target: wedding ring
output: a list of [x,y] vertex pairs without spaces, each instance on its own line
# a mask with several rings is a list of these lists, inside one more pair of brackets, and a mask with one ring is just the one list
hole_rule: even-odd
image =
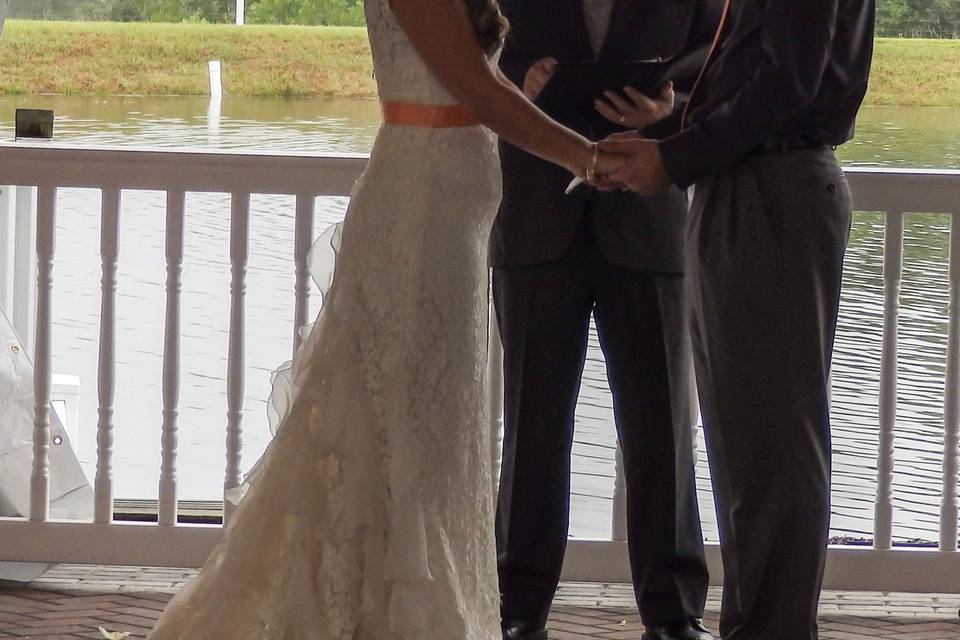
[[621,114],[618,119],[618,122],[621,124],[625,123],[625,122],[627,118],[625,114]]

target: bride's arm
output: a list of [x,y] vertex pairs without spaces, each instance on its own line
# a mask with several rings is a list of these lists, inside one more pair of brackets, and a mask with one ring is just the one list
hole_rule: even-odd
[[581,177],[592,162],[593,144],[584,137],[550,119],[532,104],[515,85],[505,78],[483,52],[475,37],[463,0],[390,0],[391,7],[401,26],[426,65],[448,92],[471,111],[487,126],[505,140],[531,153],[565,167]]

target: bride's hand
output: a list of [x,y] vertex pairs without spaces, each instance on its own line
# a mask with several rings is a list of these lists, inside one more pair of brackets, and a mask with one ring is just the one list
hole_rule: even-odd
[[589,159],[584,162],[572,162],[567,167],[576,177],[590,185],[596,187],[610,183],[610,176],[621,171],[627,158],[624,154],[606,151],[602,150],[599,143],[589,143],[586,152]]
[[[628,159],[628,155],[604,151],[602,141],[599,146],[600,154],[596,175],[591,185],[601,191],[625,191],[630,189],[627,185],[619,181],[612,179],[612,175],[620,172]],[[618,141],[639,140],[645,137],[638,131],[625,131],[608,136],[603,142],[614,140]]]
[[645,139],[645,136],[638,130],[631,130],[612,134],[606,138],[601,142],[612,141],[619,141],[638,140]]
[[587,142],[581,159],[570,162],[567,167],[574,175],[592,186],[609,183],[609,176],[621,171],[628,157],[624,154],[603,150],[600,144]]
[[618,172],[623,166],[626,160],[626,156],[603,151],[601,150],[598,155],[595,171],[595,176],[594,183],[599,183],[607,181],[610,176]]

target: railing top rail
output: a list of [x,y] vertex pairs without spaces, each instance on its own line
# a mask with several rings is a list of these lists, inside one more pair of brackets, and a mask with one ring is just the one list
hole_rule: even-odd
[[103,147],[44,143],[0,142],[0,182],[7,184],[88,188],[112,188],[222,192],[277,193],[289,194],[306,193],[337,196],[348,195],[354,182],[368,160],[364,154],[321,154],[260,151],[157,148]]
[[870,176],[888,176],[892,175],[903,176],[944,176],[956,178],[960,177],[960,169],[942,168],[910,167],[882,167],[851,165],[848,165],[844,167],[844,172],[848,174]]
[[[0,143],[0,183],[45,186],[211,192],[243,192],[273,194],[309,194],[331,196],[346,196],[369,159],[366,154],[177,148],[95,147],[88,145],[20,141]],[[853,189],[856,207],[861,210],[960,213],[960,169],[906,168],[850,166],[844,168]]]
[[946,213],[960,214],[960,170],[947,169],[865,167],[845,167],[844,171],[848,178],[852,189],[855,208],[861,211]]
[[[42,142],[19,140],[17,141],[0,141],[0,163],[6,158],[31,156],[35,152],[45,155],[62,152],[79,152],[93,157],[120,154],[154,154],[172,159],[185,156],[204,156],[208,158],[221,158],[228,162],[247,157],[259,159],[271,158],[326,159],[367,159],[369,155],[364,153],[318,152],[245,149],[212,149],[200,147],[151,147],[79,144],[47,141]],[[894,167],[886,167],[855,165],[844,166],[844,172],[858,174],[928,175],[960,176],[960,168]]]
[[[11,153],[22,153],[39,152],[43,153],[60,152],[81,152],[96,155],[123,153],[128,154],[154,154],[170,156],[191,156],[195,155],[237,157],[250,156],[259,158],[268,157],[319,158],[368,158],[369,154],[363,153],[323,152],[246,149],[192,147],[188,146],[172,147],[118,145],[101,145],[79,144],[56,141],[30,141],[21,139],[14,141],[0,141],[0,149],[7,149]],[[6,157],[7,151],[1,152]]]

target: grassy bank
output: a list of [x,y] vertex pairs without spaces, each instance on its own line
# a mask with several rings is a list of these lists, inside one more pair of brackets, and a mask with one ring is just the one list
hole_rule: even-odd
[[879,39],[877,44],[868,103],[875,105],[945,106],[960,106],[960,40]]
[[77,23],[57,22],[7,21],[0,43],[0,91],[15,93],[47,93],[83,95],[202,95],[208,94],[207,60],[218,59],[222,62],[225,95],[242,96],[325,96],[368,97],[375,93],[369,49],[364,29],[345,27],[289,27],[182,24]]
[[[225,93],[235,96],[316,96],[373,97],[374,87],[368,47],[363,29],[342,27],[288,27],[176,24],[141,24],[8,21],[0,43],[0,91],[11,93],[48,93],[86,95],[203,95],[207,93],[206,60],[219,59],[223,62]],[[868,103],[878,105],[960,106],[960,41],[881,39],[877,44],[875,67]]]

